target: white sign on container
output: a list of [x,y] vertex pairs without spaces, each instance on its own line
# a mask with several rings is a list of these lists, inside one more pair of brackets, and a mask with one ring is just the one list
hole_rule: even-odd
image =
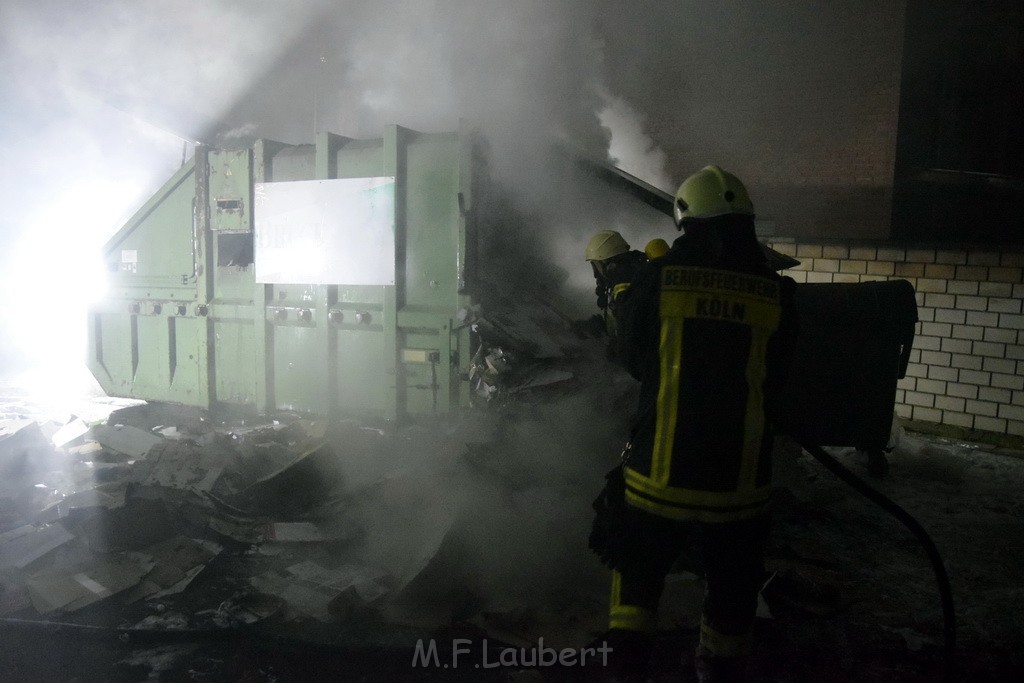
[[276,284],[395,285],[395,177],[386,177],[255,183],[254,234],[254,262],[256,283]]

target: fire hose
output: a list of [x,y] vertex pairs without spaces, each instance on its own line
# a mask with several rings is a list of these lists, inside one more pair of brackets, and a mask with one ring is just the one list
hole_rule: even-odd
[[949,578],[940,555],[933,541],[923,527],[907,511],[852,472],[820,447],[801,443],[802,447],[827,469],[843,481],[897,519],[911,531],[924,548],[934,572],[940,596],[943,616],[943,625],[944,647],[947,657],[952,655],[956,645],[956,633],[955,614]]

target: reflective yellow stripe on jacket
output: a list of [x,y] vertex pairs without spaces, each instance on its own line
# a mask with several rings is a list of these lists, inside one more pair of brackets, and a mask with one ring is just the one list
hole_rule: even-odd
[[[769,498],[770,484],[758,486],[757,474],[765,430],[763,384],[765,378],[768,341],[779,325],[781,313],[778,283],[764,278],[728,271],[691,267],[666,267],[662,270],[659,303],[660,333],[659,345],[660,367],[653,442],[651,451],[649,475],[626,468],[627,499],[633,505],[658,515],[680,520],[727,521],[751,517],[759,513]],[[681,377],[685,372],[700,373],[700,368],[683,368],[687,323],[691,320],[710,320],[725,323],[729,329],[749,330],[749,347],[745,357],[736,361],[745,364],[746,395],[743,416],[737,415],[737,429],[742,429],[742,452],[736,454],[739,459],[739,476],[729,491],[710,491],[674,486],[671,481],[674,455],[682,444],[677,443],[680,405]],[[733,387],[722,387],[722,391],[737,390]]]

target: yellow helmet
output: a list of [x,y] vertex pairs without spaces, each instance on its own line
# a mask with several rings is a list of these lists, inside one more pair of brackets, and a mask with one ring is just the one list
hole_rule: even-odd
[[746,188],[737,177],[715,165],[709,165],[685,180],[680,186],[675,196],[674,209],[674,217],[677,227],[681,227],[684,219],[690,218],[701,219],[730,214],[754,215],[754,209]]
[[603,261],[623,253],[629,251],[630,247],[618,231],[606,230],[597,233],[591,238],[587,245],[585,252],[585,259],[588,261]]
[[669,250],[669,246],[667,242],[660,238],[655,238],[648,242],[644,250],[645,254],[649,260],[656,260],[664,256]]

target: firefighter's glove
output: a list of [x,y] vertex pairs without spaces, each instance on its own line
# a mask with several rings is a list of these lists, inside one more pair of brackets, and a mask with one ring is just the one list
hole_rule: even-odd
[[606,474],[606,483],[604,488],[592,504],[595,514],[589,539],[589,548],[598,556],[602,563],[610,568],[621,570],[633,554],[629,547],[631,536],[628,532],[628,517],[625,499],[625,483],[623,469],[621,464]]

